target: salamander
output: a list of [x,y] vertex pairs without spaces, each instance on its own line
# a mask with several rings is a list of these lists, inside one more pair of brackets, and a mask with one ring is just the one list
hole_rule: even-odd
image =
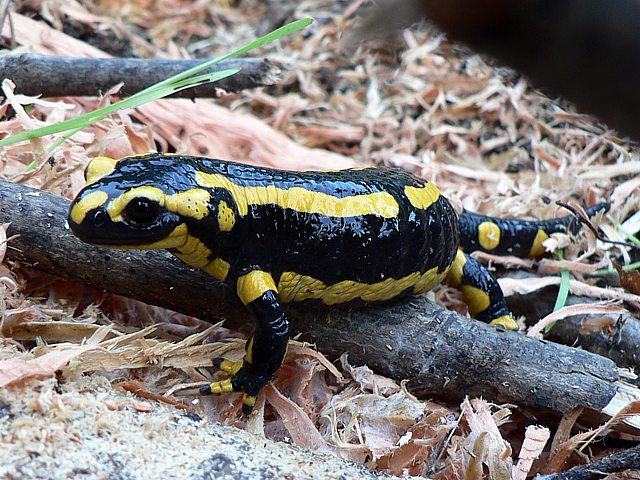
[[[543,253],[542,241],[554,232],[575,228],[570,217],[547,221],[501,220],[464,211],[459,215],[434,184],[404,171],[376,168],[362,168],[324,172],[312,171],[296,172],[272,169],[207,158],[153,153],[119,159],[98,156],[90,162],[84,174],[88,185],[77,195],[70,208],[68,222],[73,233],[83,241],[112,248],[166,249],[190,266],[201,269],[233,289],[244,305],[251,309],[257,321],[256,333],[247,341],[245,358],[240,363],[217,358],[213,364],[231,376],[201,388],[201,394],[243,392],[243,410],[249,413],[261,388],[272,378],[285,356],[289,333],[285,304],[292,302],[306,302],[331,306],[355,306],[386,302],[427,291],[442,282],[460,288],[474,318],[510,329],[517,329],[495,277],[467,253],[476,249],[503,254],[538,256]],[[601,204],[588,213],[604,208]]]

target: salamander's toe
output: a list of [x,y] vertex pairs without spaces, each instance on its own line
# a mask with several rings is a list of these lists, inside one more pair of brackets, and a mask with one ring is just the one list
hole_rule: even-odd
[[270,376],[266,376],[262,374],[253,372],[250,365],[245,365],[244,362],[232,362],[219,357],[213,360],[214,366],[232,376],[231,378],[220,381],[216,381],[201,387],[199,391],[201,395],[221,394],[235,392],[243,392],[242,401],[242,410],[243,414],[247,415],[251,413],[256,401],[256,397],[259,392],[270,379]]
[[227,379],[225,380],[213,382],[200,388],[200,394],[206,395],[213,394],[232,393],[230,392],[236,391],[232,383],[232,379]]
[[243,396],[243,401],[242,410],[243,414],[247,415],[251,414],[252,411],[256,401],[256,396],[249,395],[245,393]]
[[490,322],[491,325],[496,326],[500,325],[509,330],[518,330],[518,326],[516,320],[510,315],[504,315],[497,318]]
[[222,357],[218,357],[213,360],[213,366],[218,369],[232,376],[236,374],[243,366],[243,362],[239,361],[235,362],[227,360]]

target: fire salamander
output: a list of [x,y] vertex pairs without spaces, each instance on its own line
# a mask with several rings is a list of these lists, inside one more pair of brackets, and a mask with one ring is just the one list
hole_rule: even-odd
[[243,392],[243,410],[249,413],[261,388],[270,380],[284,359],[289,333],[284,303],[307,301],[329,305],[378,303],[427,291],[442,281],[461,289],[474,318],[510,329],[517,329],[494,277],[465,251],[481,249],[489,252],[537,257],[543,253],[542,241],[551,233],[568,229],[573,217],[541,222],[497,219],[464,212],[459,216],[434,184],[403,171],[366,168],[329,172],[295,172],[256,167],[214,159],[162,154],[145,154],[117,160],[98,156],[88,165],[85,176],[88,183],[71,205],[68,222],[75,235],[86,242],[115,248],[166,249],[189,265],[201,269],[229,285],[257,319],[257,330],[247,343],[245,359],[240,363],[218,358],[213,363],[232,377],[201,388],[201,393]]

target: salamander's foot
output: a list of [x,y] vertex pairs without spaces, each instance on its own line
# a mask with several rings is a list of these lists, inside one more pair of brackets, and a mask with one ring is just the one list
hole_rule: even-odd
[[200,394],[204,395],[229,393],[234,392],[243,392],[243,400],[242,412],[246,415],[250,414],[256,401],[256,397],[259,392],[270,379],[262,375],[256,374],[251,372],[246,362],[233,362],[219,357],[213,360],[214,366],[232,376],[232,378],[219,381],[213,382],[200,388]]

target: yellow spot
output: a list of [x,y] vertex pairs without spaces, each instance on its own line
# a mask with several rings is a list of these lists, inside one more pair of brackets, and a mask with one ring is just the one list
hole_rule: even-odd
[[529,258],[535,258],[540,257],[545,254],[545,250],[543,242],[550,237],[548,235],[543,229],[538,229],[537,233],[535,237],[529,253]]
[[411,204],[416,208],[425,209],[438,200],[440,193],[439,189],[432,183],[427,182],[421,187],[405,186],[404,191]]
[[242,186],[234,183],[223,175],[196,172],[196,181],[200,186],[208,188],[222,188],[228,191],[235,200],[240,215],[244,216],[248,214],[249,205],[277,205],[283,208],[306,213],[314,213],[336,217],[352,217],[370,214],[390,218],[397,217],[399,210],[399,205],[393,196],[386,192],[380,192],[352,196],[340,198],[320,192],[316,192],[299,187],[284,189],[278,188],[274,185],[262,186]]
[[118,197],[110,201],[107,209],[112,221],[119,222],[123,220],[122,215],[122,211],[126,208],[130,201],[136,198],[145,198],[149,200],[157,202],[162,208],[164,205],[165,194],[159,188],[150,186],[140,186],[127,191]]
[[485,311],[490,305],[490,299],[487,293],[480,289],[469,285],[462,285],[460,289],[468,306],[469,313],[473,318],[479,313]]
[[235,215],[233,211],[227,204],[225,201],[221,201],[218,206],[218,219],[219,227],[220,231],[227,232],[231,231],[235,223]]
[[447,274],[446,281],[447,285],[456,288],[460,287],[462,280],[463,270],[465,265],[467,261],[466,257],[461,249],[458,249],[456,256]]
[[245,393],[244,395],[243,393],[243,404],[249,407],[254,407],[254,406],[256,402],[256,396],[249,395]]
[[495,326],[500,325],[510,330],[517,330],[518,326],[514,318],[509,315],[504,315],[497,318],[490,322],[490,324]]
[[208,264],[201,268],[205,271],[205,272],[217,279],[221,281],[225,281],[228,275],[230,268],[230,264],[224,260],[220,258],[216,258]]
[[250,303],[258,298],[268,291],[278,291],[271,275],[266,272],[258,270],[253,270],[247,274],[239,277],[237,281],[237,294],[241,301],[246,305]]
[[94,183],[100,179],[114,171],[116,164],[119,161],[110,157],[100,156],[92,159],[85,169],[85,179],[88,185]]
[[207,190],[195,188],[182,192],[165,196],[165,208],[170,211],[180,215],[200,220],[206,216],[209,212],[208,208],[210,199],[210,194]]
[[81,224],[84,220],[88,212],[104,204],[108,199],[107,193],[102,191],[95,191],[84,196],[74,203],[70,215],[71,220],[76,224]]
[[369,284],[348,280],[342,281],[332,285],[327,285],[318,279],[293,272],[283,272],[278,284],[278,289],[282,303],[303,301],[309,299],[318,299],[328,305],[348,302],[358,299],[368,302],[390,300],[414,286],[414,293],[420,293],[426,291],[442,281],[445,273],[437,274],[437,266],[425,273],[415,272],[400,279],[389,278],[379,282]]
[[491,221],[486,221],[481,223],[478,227],[478,234],[479,242],[482,247],[487,250],[491,250],[495,248],[499,245],[500,241],[501,232],[499,226]]

